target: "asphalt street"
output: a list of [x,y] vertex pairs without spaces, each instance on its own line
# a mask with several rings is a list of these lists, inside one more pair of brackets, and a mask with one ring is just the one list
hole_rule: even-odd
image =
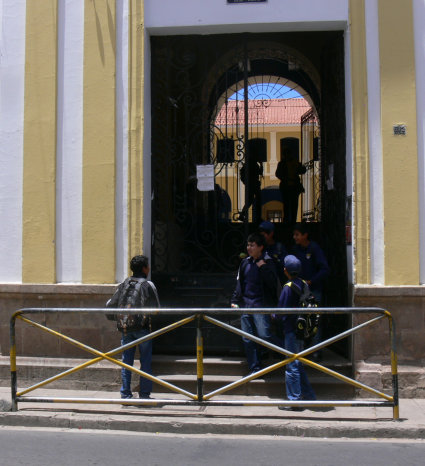
[[96,432],[84,430],[69,430],[10,428],[2,427],[0,431],[1,464],[8,465],[48,466],[52,465],[71,466],[77,465],[132,466],[160,466],[164,465],[183,466],[201,465],[210,466],[256,465],[315,466],[365,465],[384,466],[393,465],[413,466],[424,465],[425,449],[425,442],[399,441],[312,440],[275,437],[256,437],[196,435],[177,436],[154,434],[126,433],[113,431],[105,432]]

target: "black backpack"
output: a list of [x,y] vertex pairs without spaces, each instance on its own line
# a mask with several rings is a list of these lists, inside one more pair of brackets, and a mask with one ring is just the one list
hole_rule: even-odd
[[[296,323],[296,337],[301,340],[309,341],[317,334],[320,316],[321,315],[314,313],[298,315]],[[299,298],[299,307],[308,308],[317,308],[318,304],[308,285],[305,281],[302,281],[303,285],[302,290],[298,285],[293,282],[289,282],[284,286],[289,286],[297,295]]]
[[[124,282],[117,304],[117,308],[143,308],[145,305],[149,297],[149,286],[153,290],[159,308],[159,301],[156,289],[152,283],[144,278],[129,277]],[[117,323],[117,329],[122,332],[135,331],[144,328],[151,327],[151,321],[150,316],[147,315],[122,313],[115,316]]]

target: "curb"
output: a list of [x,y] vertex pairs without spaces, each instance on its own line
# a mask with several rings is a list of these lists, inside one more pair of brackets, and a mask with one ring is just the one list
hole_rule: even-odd
[[356,421],[350,422],[344,421],[314,420],[304,421],[293,418],[287,418],[267,422],[246,418],[241,419],[236,417],[225,419],[212,416],[196,418],[170,417],[159,417],[143,414],[119,414],[111,416],[110,414],[81,414],[73,412],[65,414],[10,412],[0,413],[0,425],[5,426],[39,427],[77,429],[108,430],[153,433],[188,434],[210,434],[233,435],[308,437],[315,438],[370,438],[425,439],[425,426],[403,426],[403,421],[388,421],[376,422]]

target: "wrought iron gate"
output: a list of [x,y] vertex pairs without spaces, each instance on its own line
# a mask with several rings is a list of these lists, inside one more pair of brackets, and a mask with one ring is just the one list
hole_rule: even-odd
[[[272,78],[291,83],[305,91],[322,122],[323,117],[321,79],[324,83],[321,66],[313,66],[305,54],[310,51],[314,58],[320,48],[324,57],[329,36],[342,43],[340,33],[307,33],[300,36],[279,34],[151,37],[152,76],[152,275],[159,288],[164,305],[187,307],[227,307],[241,255],[245,251],[246,234],[257,228],[262,206],[250,191],[258,192],[258,188],[242,181],[243,169],[247,163],[262,165],[263,177],[259,174],[261,195],[266,192],[264,179],[274,173],[278,161],[264,163],[259,154],[254,161],[249,155],[264,153],[262,119],[268,104],[267,97],[248,102],[248,87]],[[336,230],[332,224],[323,227],[323,217],[330,218],[322,203],[327,201],[320,195],[320,175],[330,164],[326,143],[321,147],[322,168],[318,169],[314,156],[308,160],[307,167],[313,175],[311,185],[303,180],[309,193],[313,188],[313,204],[303,203],[304,218],[312,221],[319,235]],[[207,192],[198,190],[197,166],[212,165],[214,173],[213,188]],[[321,126],[321,136],[328,140],[333,137],[332,124],[343,122],[344,111],[343,107],[334,116],[327,111],[327,126]],[[276,227],[281,240],[289,244],[292,231],[281,222]],[[182,344],[186,336],[180,336],[177,341],[167,342],[167,351]],[[230,342],[226,337],[225,348],[240,348],[240,339]],[[344,255],[337,253],[338,268],[346,267]],[[328,70],[334,67],[333,56],[325,56]],[[294,44],[304,41],[304,55],[298,52]],[[220,346],[219,338],[215,333],[210,342]],[[343,84],[338,83],[338,93],[343,96]],[[255,125],[249,118],[253,113],[257,117]],[[252,198],[250,209],[242,209]],[[345,163],[345,154],[341,152],[340,160]],[[338,236],[338,247],[345,245]],[[312,42],[318,49],[309,51]],[[344,185],[338,192],[345,196]],[[346,305],[345,299],[337,304]],[[208,331],[205,338],[208,346]]]
[[[267,166],[267,149],[263,129],[264,111],[270,104],[270,99],[266,97],[248,101],[248,87],[255,84],[265,86],[274,82],[296,82],[311,95],[317,96],[317,90],[299,59],[282,47],[276,50],[258,41],[254,48],[244,35],[217,37],[214,42],[197,37],[152,38],[152,73],[153,89],[152,100],[153,224],[153,269],[156,274],[204,274],[233,272],[237,269],[247,233],[256,227],[261,217],[261,191],[265,186],[263,174],[274,172],[276,166]],[[211,164],[214,168],[214,184],[210,191],[198,190],[197,166]]]
[[306,170],[304,177],[304,192],[301,199],[302,220],[310,222],[319,222],[321,219],[320,202],[321,196],[321,172],[320,149],[320,130],[319,121],[313,107],[303,115],[301,119],[301,160]]

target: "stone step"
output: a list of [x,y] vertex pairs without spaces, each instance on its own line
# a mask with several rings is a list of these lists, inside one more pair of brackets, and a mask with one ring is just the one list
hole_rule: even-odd
[[[121,378],[120,368],[107,361],[102,361],[49,384],[48,388],[81,389],[114,391],[119,390]],[[18,389],[32,385],[85,362],[85,359],[40,358],[24,357],[18,357],[17,364]],[[153,373],[164,380],[188,391],[195,393],[197,384],[196,369],[196,358],[181,356],[155,355],[153,359]],[[241,379],[248,372],[245,360],[241,358],[205,357],[204,362],[204,394]],[[284,388],[284,369],[278,369],[261,378],[255,379],[232,390],[229,394],[252,395],[264,395],[280,397]],[[311,382],[318,395],[322,398],[336,398],[343,399],[354,395],[354,390],[348,385],[335,378],[311,368],[306,367]],[[325,354],[325,366],[350,377],[351,365],[336,355],[328,362]],[[10,377],[9,358],[0,356],[0,385],[6,386],[10,384]],[[165,388],[158,385],[153,390],[164,392]],[[270,364],[278,361],[273,359]]]
[[[234,388],[224,393],[235,395],[268,396],[279,398],[283,396],[285,392],[284,376],[283,371],[278,375],[268,375],[263,378],[258,378]],[[326,375],[322,376],[314,375],[308,378],[319,398],[340,399],[353,397],[354,389],[350,386],[332,377]],[[227,385],[240,380],[240,377],[234,376],[211,376],[205,375],[203,379],[203,388],[204,394],[214,391]],[[192,393],[196,393],[196,377],[192,376],[174,375],[161,375],[162,379]],[[167,388],[157,385],[157,391],[168,392]]]
[[[204,357],[204,375],[231,375],[242,376],[248,374],[248,367],[244,358],[236,357]],[[196,358],[189,356],[159,355],[155,355],[153,359],[153,365],[156,374],[176,373],[175,366],[179,368],[178,373],[183,374],[196,374]],[[352,370],[352,366],[350,362],[341,356],[331,352],[325,352],[322,364],[328,368],[351,377]],[[273,365],[281,360],[277,354],[276,356],[265,361],[265,365]],[[306,367],[307,373],[311,373],[314,369]]]

